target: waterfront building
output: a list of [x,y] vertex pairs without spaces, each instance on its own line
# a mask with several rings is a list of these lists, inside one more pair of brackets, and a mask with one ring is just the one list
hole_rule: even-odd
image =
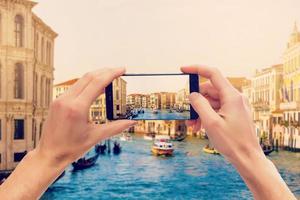
[[174,120],[170,121],[164,120],[146,120],[148,121],[142,120],[144,121],[139,121],[137,125],[134,128],[134,132],[136,133],[140,133],[144,134],[149,133],[153,133],[161,135],[173,135],[178,134],[187,133],[187,128],[184,121]]
[[52,95],[54,63],[54,44],[57,34],[45,23],[36,15],[32,12],[32,8],[38,3],[26,0],[0,0],[0,171],[13,170],[26,153],[34,148],[37,144],[41,136],[43,124],[47,116],[50,103],[52,99]]
[[283,112],[284,145],[287,149],[300,150],[300,130],[299,132],[300,124],[300,33],[297,26],[297,23],[295,23],[294,28],[291,34],[285,51],[283,57],[284,60],[283,73],[284,82],[281,90],[283,94],[282,103],[280,104],[280,108]]
[[271,121],[271,115],[273,111],[279,110],[280,100],[280,93],[279,93],[283,78],[283,68],[282,64],[279,64],[259,70],[256,70],[254,77],[252,79],[252,91],[251,102],[253,117],[256,127],[257,132],[257,136],[266,140],[272,140]]
[[95,124],[99,124],[107,122],[106,121],[106,109],[105,94],[102,94],[94,101],[90,108],[89,113],[89,120],[95,123]]
[[[128,83],[121,78],[119,78],[113,81],[113,90],[114,88],[113,94],[115,98],[114,105],[114,111],[115,117],[126,113],[126,84]],[[106,122],[106,109],[105,94],[102,94],[94,101],[90,108],[89,113],[89,120],[92,121],[97,124]],[[74,84],[75,84],[78,79],[79,78],[75,78],[70,80],[54,85],[53,90],[53,98],[55,99],[57,98],[65,92]]]
[[160,104],[161,102],[160,108],[163,109],[169,109],[174,107],[175,105],[175,99],[176,93],[165,92],[161,92],[160,95],[160,100],[161,98]]
[[57,98],[68,90],[71,86],[77,82],[78,78],[74,78],[76,79],[73,79],[57,84],[53,86],[53,99],[56,99]]
[[155,109],[161,109],[161,95],[158,93],[153,93],[151,94],[150,95],[150,108]]
[[142,103],[141,101],[142,107],[143,108],[149,108],[150,106],[150,96],[148,95],[142,95],[141,99]]

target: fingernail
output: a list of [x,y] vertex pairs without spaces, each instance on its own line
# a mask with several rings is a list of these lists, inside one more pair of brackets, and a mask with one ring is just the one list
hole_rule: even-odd
[[198,98],[199,97],[199,93],[194,92],[189,95],[189,100],[192,101]]

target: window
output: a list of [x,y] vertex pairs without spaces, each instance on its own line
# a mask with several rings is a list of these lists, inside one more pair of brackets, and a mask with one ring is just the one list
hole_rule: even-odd
[[34,74],[33,92],[33,101],[36,106],[37,104],[37,94],[38,80],[38,76],[36,72]]
[[45,80],[44,76],[41,77],[40,86],[41,86],[40,89],[40,106],[43,107],[44,105],[44,101],[45,91],[44,87],[45,83],[44,85],[44,78]]
[[45,49],[44,38],[42,38],[41,41],[41,60],[43,64],[45,61],[45,51],[44,47]]
[[21,15],[17,15],[15,18],[15,43],[16,47],[23,47],[23,43],[24,21],[22,16]]
[[32,141],[35,141],[36,135],[36,123],[35,119],[32,119]]
[[15,119],[14,122],[15,127],[14,132],[14,139],[16,140],[20,140],[24,139],[24,120],[22,119]]
[[14,95],[15,99],[23,99],[24,97],[24,91],[23,93],[24,85],[24,72],[23,65],[19,63],[15,65],[15,78],[14,83],[15,81],[14,86]]
[[2,95],[2,67],[0,62],[0,99]]
[[24,157],[27,153],[27,151],[23,151],[25,152],[20,152],[14,153],[14,162],[20,162]]
[[119,100],[119,91],[116,91],[116,100]]
[[120,109],[120,105],[116,105],[116,110],[119,111]]
[[40,123],[39,137],[40,138],[41,138],[43,126],[43,122]]
[[35,38],[35,54],[37,59],[38,55],[39,51],[38,52],[39,48],[39,36],[37,32],[36,31]]

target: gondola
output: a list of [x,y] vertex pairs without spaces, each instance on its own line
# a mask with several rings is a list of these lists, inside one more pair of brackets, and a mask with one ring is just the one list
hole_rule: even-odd
[[121,152],[121,147],[119,143],[115,142],[114,141],[113,153],[116,155],[120,154]]
[[274,151],[274,148],[270,147],[269,145],[267,148],[263,148],[263,151],[265,155],[268,155]]
[[107,148],[106,144],[97,144],[95,147],[95,152],[98,154],[105,154],[105,152]]
[[185,134],[181,134],[183,135],[176,135],[175,137],[171,137],[171,139],[169,140],[174,141],[178,141],[179,142],[185,140],[185,138],[188,136]]
[[80,158],[77,162],[73,162],[72,164],[73,168],[74,171],[78,170],[82,170],[90,167],[94,165],[96,162],[98,158],[99,154],[96,154],[96,155],[92,157],[87,159],[83,158]]

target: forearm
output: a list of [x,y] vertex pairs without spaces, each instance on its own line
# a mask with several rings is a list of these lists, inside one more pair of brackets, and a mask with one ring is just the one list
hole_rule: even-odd
[[0,196],[4,199],[13,200],[26,199],[38,199],[52,182],[62,173],[64,169],[67,165],[67,163],[57,163],[53,162],[46,158],[35,150],[33,150],[26,155],[13,172],[0,188]]
[[258,153],[256,154],[252,154],[246,157],[244,157],[232,162],[253,194],[255,199],[296,199],[289,189],[286,184],[281,177],[279,173],[273,163],[262,154]]

